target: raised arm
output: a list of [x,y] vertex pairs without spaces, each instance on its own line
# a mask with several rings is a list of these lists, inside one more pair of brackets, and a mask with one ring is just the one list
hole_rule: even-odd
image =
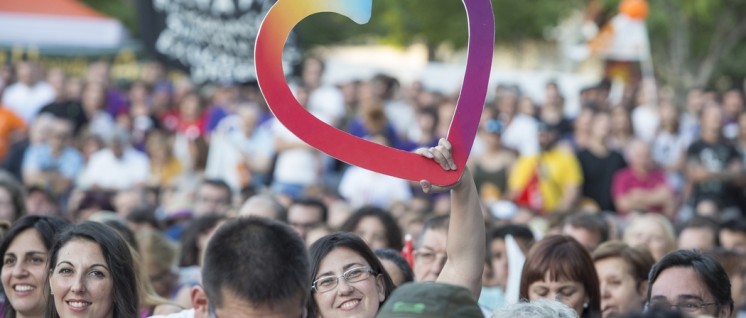
[[[448,258],[437,279],[438,282],[462,286],[470,290],[477,299],[480,295],[482,275],[484,269],[485,249],[485,225],[478,194],[473,177],[469,169],[465,168],[461,178],[456,184],[444,188],[434,186],[427,180],[421,181],[421,186],[426,193],[438,192],[450,190],[451,194],[451,211],[446,246]],[[434,159],[446,170],[455,170],[456,167],[451,156],[451,145],[447,140],[441,139],[437,147],[417,150],[421,155]]]

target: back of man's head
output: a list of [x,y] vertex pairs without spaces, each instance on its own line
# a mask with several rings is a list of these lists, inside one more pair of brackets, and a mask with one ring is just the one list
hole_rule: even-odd
[[310,280],[309,259],[303,241],[290,227],[276,221],[258,217],[248,217],[233,220],[223,225],[210,240],[205,253],[202,271],[203,286],[211,304],[217,309],[230,305],[226,299],[228,294],[233,298],[253,307],[261,307],[286,311],[288,306],[296,306],[301,311],[311,290],[307,285]]

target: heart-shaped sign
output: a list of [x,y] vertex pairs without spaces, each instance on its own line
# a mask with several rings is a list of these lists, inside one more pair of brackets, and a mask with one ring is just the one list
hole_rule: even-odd
[[312,146],[344,162],[385,174],[414,181],[427,180],[437,185],[449,185],[458,181],[468,158],[477,130],[487,91],[494,46],[494,19],[490,0],[464,0],[469,26],[469,42],[465,75],[460,94],[447,137],[453,147],[452,154],[457,167],[456,171],[445,171],[434,161],[415,154],[380,145],[354,136],[328,125],[311,114],[297,101],[288,86],[282,67],[282,55],[284,44],[293,27],[306,17],[319,12],[334,12],[347,16],[357,23],[364,24],[370,19],[372,0],[279,0],[268,12],[259,30],[255,48],[255,61],[258,83],[271,111],[293,133]]

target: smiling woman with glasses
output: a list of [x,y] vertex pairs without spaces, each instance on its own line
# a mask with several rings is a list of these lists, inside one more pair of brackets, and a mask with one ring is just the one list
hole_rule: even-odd
[[364,241],[354,234],[350,233],[334,233],[321,238],[310,247],[312,281],[310,287],[312,294],[307,305],[309,317],[375,317],[378,309],[395,287],[391,279],[381,263]]

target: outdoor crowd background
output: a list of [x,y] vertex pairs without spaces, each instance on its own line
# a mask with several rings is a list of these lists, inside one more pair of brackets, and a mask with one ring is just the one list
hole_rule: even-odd
[[[61,215],[75,222],[93,218],[121,224],[136,233],[145,269],[159,294],[171,300],[184,299],[183,288],[199,281],[199,254],[211,232],[223,219],[249,213],[241,207],[253,198],[277,201],[288,209],[284,215],[269,215],[287,221],[309,244],[322,235],[342,229],[360,234],[372,248],[402,249],[406,235],[416,239],[423,224],[430,217],[449,213],[449,195],[425,195],[417,184],[343,164],[306,145],[272,117],[256,85],[223,84],[195,86],[186,78],[171,80],[158,62],[146,65],[139,80],[123,84],[114,81],[107,62],[91,62],[84,77],[69,76],[59,69],[44,69],[35,63],[21,62],[0,68],[0,155],[4,172],[0,178],[0,220],[9,224],[25,214]],[[580,91],[580,113],[574,118],[564,117],[565,99],[559,92],[563,82],[547,82],[542,102],[521,94],[521,88],[506,82],[493,87],[495,99],[487,101],[469,164],[477,181],[488,229],[508,224],[526,224],[538,238],[551,233],[578,234],[577,239],[591,251],[603,241],[622,238],[631,245],[647,245],[657,260],[671,249],[695,247],[710,251],[720,246],[746,253],[746,228],[740,228],[724,239],[720,224],[742,223],[746,202],[746,117],[743,86],[721,91],[690,89],[682,104],[663,94],[653,99],[646,85],[625,90],[621,103],[609,102],[610,83],[601,82]],[[448,129],[458,96],[430,91],[417,82],[406,86],[386,75],[334,85],[322,83],[323,61],[310,57],[303,63],[302,76],[292,85],[298,101],[323,121],[354,135],[408,151],[435,145]],[[373,206],[382,209],[397,222],[393,228],[380,219],[342,227],[355,211]],[[488,243],[484,290],[506,288],[493,261],[500,256]],[[486,291],[481,302],[494,310],[500,297]],[[746,257],[731,278],[746,281]],[[733,294],[737,307],[746,304],[746,289]],[[652,215],[663,215],[643,222],[645,226],[629,226]],[[555,144],[545,136],[552,132],[559,138]],[[297,205],[308,209],[297,213]]]

